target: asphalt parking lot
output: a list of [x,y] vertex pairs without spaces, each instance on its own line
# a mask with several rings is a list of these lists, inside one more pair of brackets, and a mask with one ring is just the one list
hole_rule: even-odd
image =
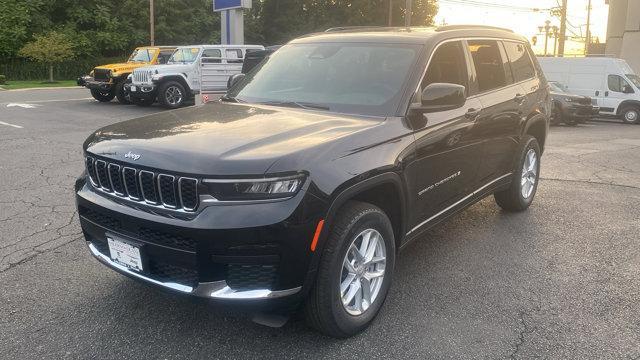
[[175,295],[162,293],[112,272],[91,258],[84,245],[74,208],[72,182],[82,169],[81,144],[97,127],[163,110],[159,109],[96,103],[84,89],[0,92],[0,335],[0,352],[3,358],[160,359],[197,358],[427,358],[504,359],[511,358],[640,359],[640,127],[613,121],[600,121],[574,127],[553,127],[543,159],[542,178],[535,202],[529,211],[519,214],[505,214],[488,198],[434,228],[400,255],[392,289],[376,322],[364,333],[348,340],[334,340],[309,330],[300,319],[294,319],[278,330],[257,325],[241,314],[231,313]]

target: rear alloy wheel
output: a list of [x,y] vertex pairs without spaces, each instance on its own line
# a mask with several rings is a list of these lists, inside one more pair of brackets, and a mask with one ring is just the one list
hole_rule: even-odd
[[340,338],[352,336],[364,330],[373,320],[379,311],[387,295],[392,279],[395,256],[395,246],[393,230],[389,219],[381,209],[371,204],[352,201],[344,205],[335,217],[336,221],[329,234],[322,252],[316,281],[305,306],[305,316],[309,325],[327,335]]
[[541,151],[537,141],[533,136],[525,135],[517,164],[517,168],[514,170],[511,184],[507,189],[494,194],[495,201],[503,210],[514,212],[525,211],[532,203],[536,193],[537,189],[540,171],[540,157]]
[[622,111],[622,121],[628,124],[636,124],[640,123],[640,111],[638,107],[632,106],[627,106],[629,107],[625,107]]
[[116,84],[115,89],[115,94],[119,102],[119,103],[127,105],[132,104],[132,101],[130,92],[124,87],[125,83],[125,81],[121,81]]
[[174,81],[170,81],[160,86],[158,94],[158,99],[161,104],[165,107],[173,109],[181,107],[185,101],[186,97],[186,93],[185,88],[178,82]]
[[97,89],[92,89],[90,90],[92,97],[100,102],[110,102],[115,96],[116,95],[111,92],[105,91],[101,91]]

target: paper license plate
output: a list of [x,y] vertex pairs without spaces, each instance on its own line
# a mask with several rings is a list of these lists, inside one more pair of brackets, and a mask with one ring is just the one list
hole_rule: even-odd
[[116,262],[127,267],[137,271],[142,271],[143,269],[141,256],[139,248],[128,243],[107,237],[110,254],[111,259]]

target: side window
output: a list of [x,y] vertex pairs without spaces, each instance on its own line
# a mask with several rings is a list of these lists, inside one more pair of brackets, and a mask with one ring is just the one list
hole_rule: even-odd
[[524,44],[515,42],[505,41],[504,44],[507,55],[510,62],[512,72],[516,82],[518,82],[533,78],[535,75],[535,69]]
[[166,64],[171,56],[173,52],[171,51],[161,51],[159,55],[158,56],[158,64]]
[[633,89],[629,83],[622,77],[618,75],[608,75],[608,86],[610,91],[618,92],[623,93],[634,93]]
[[438,48],[432,58],[424,78],[421,84],[421,90],[433,83],[449,83],[461,85],[468,89],[468,78],[466,60],[461,42],[450,42],[442,45]]
[[498,42],[493,40],[468,40],[469,50],[473,59],[478,81],[479,92],[484,92],[506,86],[507,82],[505,67]]
[[243,63],[243,55],[241,50],[239,49],[226,49],[225,56],[227,59],[227,63]]
[[222,58],[222,54],[220,49],[206,49],[203,51],[202,58],[202,63],[221,63],[222,61],[221,56]]

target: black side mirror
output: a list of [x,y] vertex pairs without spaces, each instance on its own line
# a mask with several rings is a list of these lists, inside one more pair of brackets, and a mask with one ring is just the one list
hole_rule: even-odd
[[462,85],[447,83],[434,83],[427,86],[423,91],[421,95],[421,105],[413,110],[424,113],[437,112],[451,110],[462,107],[466,101],[466,88]]
[[227,85],[227,89],[230,89],[245,77],[245,74],[234,74],[228,78]]

